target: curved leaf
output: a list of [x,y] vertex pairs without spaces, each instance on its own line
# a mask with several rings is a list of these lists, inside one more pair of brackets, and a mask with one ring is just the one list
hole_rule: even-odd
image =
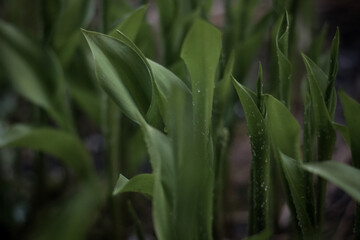
[[111,37],[103,34],[87,31],[83,31],[95,58],[95,66],[97,77],[104,89],[126,115],[135,122],[140,123],[144,121],[144,117],[143,117],[149,108],[151,100],[152,82],[151,78],[152,78],[148,68],[144,62],[134,50],[125,43],[117,38]]
[[167,117],[169,109],[169,103],[169,99],[172,93],[173,88],[178,88],[185,92],[190,98],[191,92],[185,84],[174,74],[170,71],[159,64],[148,59],[148,62],[152,71],[154,77],[154,81],[156,86],[156,93],[159,97],[160,101],[159,102],[159,110],[161,115],[164,120],[165,124],[168,124]]
[[153,170],[154,178],[153,203],[153,213],[154,225],[157,237],[161,240],[173,239],[174,230],[175,224],[172,216],[173,212],[173,202],[172,189],[174,189],[174,183],[173,152],[170,138],[165,135],[158,130],[146,124],[142,127]]
[[297,160],[300,160],[300,127],[297,121],[285,105],[273,97],[269,95],[265,95],[264,98],[266,106],[267,112],[267,124],[272,141],[272,145],[278,150],[288,156]]
[[136,192],[141,193],[152,198],[154,181],[154,176],[151,174],[141,174],[134,177],[129,180],[124,175],[120,174],[115,187],[113,191],[113,195],[116,195],[120,193],[129,192]]
[[350,146],[352,155],[352,159],[353,163],[356,168],[360,168],[360,130],[359,126],[360,120],[360,104],[350,97],[344,92],[343,91],[339,91],[339,95],[344,111],[344,115],[345,115],[348,132],[349,140],[348,142]]
[[360,202],[360,170],[340,162],[332,161],[325,161],[320,163],[303,164],[303,168],[308,171],[318,175],[326,179],[327,180],[332,182],[347,193],[358,202]]
[[91,173],[91,157],[78,138],[71,134],[61,131],[48,128],[33,128],[23,125],[17,125],[4,132],[0,139],[0,147],[25,147],[44,152],[60,159],[64,164],[68,166],[79,176],[85,177]]

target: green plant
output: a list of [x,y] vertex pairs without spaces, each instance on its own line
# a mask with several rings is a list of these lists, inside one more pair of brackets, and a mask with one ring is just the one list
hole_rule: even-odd
[[[325,204],[327,181],[332,182],[356,200],[355,237],[360,235],[359,137],[360,105],[343,92],[339,92],[347,126],[334,123],[336,104],[335,80],[337,75],[340,32],[336,32],[329,52],[322,55],[326,28],[312,40],[305,54],[299,54],[296,29],[302,22],[297,20],[303,15],[313,17],[309,1],[273,1],[273,7],[255,21],[252,16],[260,7],[260,1],[225,1],[226,22],[222,30],[209,23],[212,1],[156,1],[160,19],[161,43],[155,46],[156,38],[151,35],[151,27],[146,20],[147,5],[136,8],[127,1],[105,0],[98,4],[102,13],[89,24],[94,12],[95,1],[43,1],[38,4],[40,29],[30,37],[23,28],[0,21],[0,78],[3,85],[11,84],[18,95],[31,103],[30,119],[16,125],[9,119],[1,120],[0,147],[4,149],[15,148],[14,153],[22,153],[17,148],[27,148],[34,151],[36,180],[33,201],[53,207],[32,206],[36,217],[26,217],[28,223],[37,218],[35,227],[16,236],[38,239],[83,239],[94,229],[101,228],[101,238],[125,238],[130,236],[127,219],[131,219],[137,239],[145,239],[148,233],[144,228],[137,201],[151,202],[152,221],[157,239],[220,239],[224,237],[224,190],[229,172],[226,166],[229,144],[233,139],[234,108],[238,102],[233,97],[233,86],[239,98],[248,128],[252,156],[250,170],[248,201],[248,239],[269,239],[279,233],[276,224],[283,194],[289,208],[294,232],[288,233],[299,239],[318,239],[323,237]],[[79,115],[91,120],[94,127],[103,137],[103,168],[95,166],[93,157],[85,145]],[[48,198],[55,187],[48,187],[47,179],[52,179],[45,164],[52,161],[56,158],[68,176],[63,182],[72,183],[58,191],[61,201],[54,202]],[[302,84],[303,101],[296,99],[304,106],[304,125],[300,125],[292,110],[294,95],[292,90],[301,78],[301,68],[296,60],[302,57],[307,74]],[[351,148],[353,167],[332,160],[337,129]],[[257,80],[252,82],[251,68],[263,42],[269,45],[269,53],[264,60],[264,69],[259,63]],[[151,170],[140,170],[140,165],[147,162],[147,155],[150,159]],[[143,198],[129,192],[142,193]]]

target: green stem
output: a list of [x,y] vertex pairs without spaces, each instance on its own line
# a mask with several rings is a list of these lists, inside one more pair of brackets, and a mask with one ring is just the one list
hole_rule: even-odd
[[109,97],[104,94],[104,98],[103,107],[104,113],[103,132],[105,139],[106,170],[108,179],[107,178],[108,186],[108,200],[110,208],[113,228],[113,233],[115,238],[118,239],[120,234],[119,228],[120,224],[120,203],[117,198],[112,197],[112,191],[116,183],[117,178],[119,170],[119,151],[120,143],[119,145],[120,122],[120,116],[119,111],[116,105]]
[[[320,129],[318,137],[318,162],[326,161],[327,160],[332,159],[332,155],[334,146],[335,144],[336,138],[329,136],[329,134],[325,131],[321,131]],[[325,209],[326,190],[327,186],[327,182],[325,179],[319,178],[318,177],[317,190],[316,206],[316,210],[317,228],[320,232],[322,228]]]
[[215,172],[214,195],[214,223],[213,221],[214,234],[213,232],[214,239],[223,239],[223,223],[224,225],[223,203],[224,191],[223,193],[226,171],[226,165],[227,151],[229,139],[229,131],[224,127],[218,137],[216,145],[215,166]]
[[[309,94],[307,94],[304,101],[305,102],[304,111],[304,135],[303,139],[304,149],[304,163],[309,163],[314,162],[314,155],[315,135],[315,131],[313,123],[313,118],[311,98]],[[314,212],[315,206],[315,196],[314,187],[313,174],[306,172],[304,172],[306,184],[307,188],[306,193],[307,194],[305,198],[308,199],[307,204],[307,212],[311,215],[314,225],[316,221],[316,216]]]

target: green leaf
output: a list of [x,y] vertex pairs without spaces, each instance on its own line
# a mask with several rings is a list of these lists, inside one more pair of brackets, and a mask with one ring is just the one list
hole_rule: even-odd
[[[343,108],[347,126],[348,127],[343,130],[342,134],[350,146],[352,157],[352,163],[355,168],[360,169],[360,131],[359,127],[360,117],[360,104],[350,97],[344,92],[340,90],[339,95]],[[355,210],[355,221],[354,232],[355,238],[360,238],[360,202],[357,197],[357,202]],[[351,176],[350,174],[346,176]]]
[[33,41],[12,26],[0,21],[0,63],[17,92],[33,103],[45,109],[52,118],[63,128],[67,130],[73,130],[73,125],[67,104],[67,100],[65,96],[64,79],[63,73],[61,67],[54,54],[50,50],[42,48],[37,42]]
[[298,235],[302,235],[304,233],[299,225],[298,225],[296,204],[291,193],[291,188],[290,184],[286,178],[285,170],[281,162],[281,152],[300,162],[300,127],[297,121],[286,106],[278,100],[269,95],[265,95],[264,100],[267,114],[266,119],[266,125],[268,129],[268,132],[274,153],[275,161],[274,163],[277,168],[280,175],[280,179],[284,188],[292,219]]
[[289,17],[287,11],[284,15],[276,36],[276,49],[278,61],[279,77],[279,81],[280,99],[288,108],[290,105],[291,76],[292,74],[292,65],[288,57],[289,39],[289,34],[290,22]]
[[231,81],[232,77],[231,75],[234,67],[235,59],[235,54],[233,51],[228,60],[222,78],[219,82],[216,83],[214,93],[213,116],[213,131],[215,132],[220,131],[223,127],[223,122],[226,114],[225,114],[232,94]]
[[129,180],[124,175],[120,174],[115,187],[113,191],[113,195],[116,195],[120,193],[129,192],[136,192],[141,193],[152,198],[154,181],[154,176],[151,174],[141,174],[134,177]]
[[181,53],[181,57],[185,62],[190,73],[192,85],[192,89],[194,109],[194,120],[196,127],[208,137],[211,122],[213,99],[215,80],[215,75],[220,55],[221,47],[221,34],[218,29],[202,20],[197,19],[189,31],[184,41]]
[[193,117],[192,124],[192,140],[194,143],[190,149],[193,154],[191,158],[196,166],[202,166],[194,168],[199,170],[196,186],[198,199],[195,202],[198,206],[196,224],[197,234],[193,235],[200,239],[212,239],[211,228],[211,223],[214,180],[214,157],[213,144],[211,136],[211,124],[212,110],[215,81],[215,76],[220,55],[221,47],[221,33],[216,28],[202,20],[197,19],[187,34],[182,47],[181,56],[187,66],[190,74],[192,87],[192,111]]
[[176,219],[175,226],[175,239],[189,239],[193,238],[200,239],[211,239],[212,233],[212,220],[213,184],[213,170],[209,167],[205,167],[208,161],[204,152],[198,153],[199,149],[203,149],[200,142],[194,137],[197,133],[194,125],[193,127],[192,106],[191,97],[179,88],[175,87],[169,101],[170,108],[168,113],[169,125],[169,136],[171,136],[174,155],[175,182],[174,197],[174,219]]
[[360,170],[342,163],[334,161],[325,161],[320,163],[303,164],[303,168],[308,171],[318,175],[333,183],[343,190],[358,202],[360,202]]
[[91,167],[91,157],[79,139],[73,135],[65,132],[48,128],[33,128],[23,125],[15,125],[15,126],[5,131],[0,138],[0,148],[9,147],[24,147],[44,152],[57,158],[72,169],[76,174],[77,176],[88,177],[92,170]]
[[153,74],[156,87],[156,93],[160,100],[158,103],[160,113],[163,119],[164,119],[165,125],[168,125],[167,116],[169,109],[169,105],[168,100],[171,96],[173,87],[178,88],[190,97],[191,96],[191,92],[188,87],[184,83],[184,82],[177,77],[177,76],[167,69],[159,64],[148,59],[147,59]]
[[134,41],[137,35],[144,18],[148,5],[143,5],[145,6],[140,7],[134,11],[125,16],[125,18],[115,29],[111,31],[109,35],[112,36],[116,37],[117,30],[118,31],[119,31],[126,35],[130,40]]
[[88,31],[83,31],[94,56],[96,73],[102,87],[105,91],[128,117],[139,124],[144,121],[144,116],[149,108],[150,107],[152,86],[152,77],[149,69],[137,52],[126,43],[116,38],[102,34]]
[[[319,162],[331,159],[336,139],[336,133],[332,123],[332,118],[335,110],[336,100],[335,92],[332,96],[332,100],[329,99],[330,104],[326,106],[325,94],[328,83],[326,79],[326,84],[323,84],[324,80],[323,81],[324,74],[321,74],[320,68],[316,64],[303,54],[302,55],[307,71],[308,75],[307,77],[311,100],[313,119],[313,124],[317,137],[317,161]],[[326,180],[320,179],[317,184],[316,210],[317,212],[317,228],[321,229],[324,213],[326,190]]]
[[305,63],[308,74],[308,81],[313,109],[314,119],[314,126],[318,136],[318,160],[321,161],[331,159],[332,153],[336,138],[336,134],[334,129],[332,123],[328,108],[326,106],[324,96],[326,89],[326,85],[321,84],[324,80],[324,75],[320,73],[320,68],[317,67],[316,64],[303,54],[303,58]]
[[[270,148],[265,120],[257,104],[243,86],[234,79],[233,78],[233,83],[240,99],[245,115],[248,129],[251,146],[252,156],[250,175],[250,195],[249,202],[250,206],[249,221],[249,235],[257,234],[269,226],[268,217],[269,206],[268,204],[269,196],[269,178],[270,162],[269,160],[270,156],[269,152]],[[262,85],[261,73],[259,73],[259,77]],[[262,95],[260,91],[260,100],[262,102]]]
[[155,230],[157,238],[161,240],[174,239],[173,237],[175,224],[174,220],[172,216],[173,212],[173,198],[172,191],[174,188],[174,167],[173,152],[170,138],[165,135],[158,130],[146,124],[142,128],[144,134],[145,140],[150,157],[151,164],[153,169],[154,179],[153,202],[153,217]]
[[309,199],[306,199],[307,193],[306,178],[304,170],[301,167],[301,163],[298,161],[281,153],[281,162],[283,170],[285,174],[296,210],[296,214],[299,226],[300,226],[303,234],[303,239],[315,239],[315,224],[314,220],[310,214],[313,214],[314,209],[309,209],[307,202],[313,200]]
[[352,156],[353,165],[357,168],[360,168],[360,129],[359,125],[360,121],[360,104],[350,97],[344,92],[343,91],[339,91],[339,95],[343,108],[347,126],[349,139],[348,143],[350,143],[350,145]]
[[288,156],[297,160],[300,160],[300,127],[297,121],[285,105],[280,102],[280,101],[269,95],[265,95],[264,98],[266,106],[267,114],[267,125],[270,131],[270,135],[272,140],[272,144],[275,148],[283,153]]

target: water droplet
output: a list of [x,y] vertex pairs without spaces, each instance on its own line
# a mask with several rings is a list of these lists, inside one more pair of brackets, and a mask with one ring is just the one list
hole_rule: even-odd
[[197,93],[200,93],[202,91],[199,89],[198,88]]

